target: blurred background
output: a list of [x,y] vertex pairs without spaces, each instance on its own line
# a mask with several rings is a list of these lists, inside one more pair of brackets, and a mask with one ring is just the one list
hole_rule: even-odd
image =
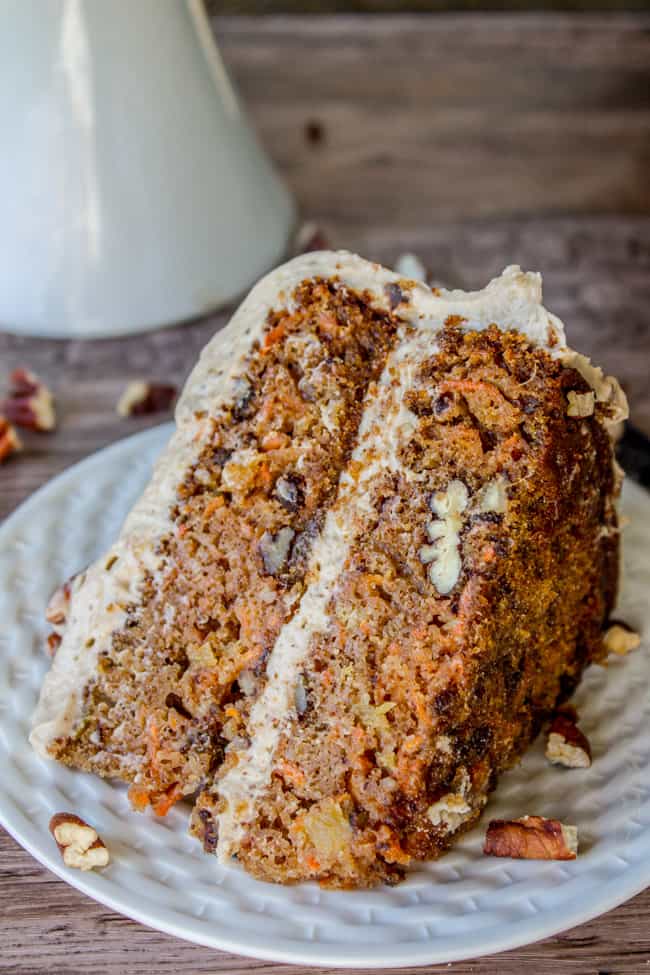
[[[546,305],[564,319],[573,344],[620,377],[629,395],[634,423],[650,435],[650,7],[641,0],[579,0],[530,3],[523,0],[426,0],[343,3],[339,0],[210,0],[206,12],[226,69],[265,150],[297,204],[296,229],[307,221],[317,243],[347,248],[392,266],[405,251],[418,256],[431,282],[476,289],[512,262],[543,273]],[[227,320],[231,307],[148,333],[98,341],[36,339],[0,332],[0,385],[14,366],[27,366],[43,378],[56,396],[59,424],[55,434],[24,434],[25,453],[0,469],[0,515],[4,515],[47,478],[93,450],[167,416],[118,417],[114,407],[128,379],[151,379],[180,386],[206,341]],[[179,83],[178,65],[167,63],[164,70]],[[143,190],[149,174],[139,172]]]

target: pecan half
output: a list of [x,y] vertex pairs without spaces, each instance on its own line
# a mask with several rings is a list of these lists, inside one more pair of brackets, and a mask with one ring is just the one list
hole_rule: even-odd
[[56,842],[66,866],[86,871],[105,866],[109,863],[109,852],[106,846],[94,829],[73,813],[63,812],[52,816],[49,824],[49,828]]
[[537,816],[527,816],[514,820],[492,820],[488,826],[483,851],[486,855],[525,859],[562,860],[571,860],[576,858],[578,846],[577,827],[562,824],[560,821]]
[[39,432],[48,432],[54,429],[56,425],[56,419],[52,395],[49,389],[39,378],[35,373],[25,369],[15,369],[10,376],[10,384],[7,397],[0,404],[0,410],[13,424]]

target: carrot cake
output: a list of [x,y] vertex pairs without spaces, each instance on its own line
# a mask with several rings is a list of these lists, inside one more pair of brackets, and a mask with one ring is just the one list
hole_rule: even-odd
[[35,714],[31,742],[39,753],[74,767],[127,781],[133,806],[163,815],[183,796],[192,800],[191,828],[207,850],[265,880],[288,882],[311,879],[333,886],[364,886],[400,879],[410,861],[437,856],[478,817],[500,772],[515,763],[553,707],[573,691],[586,664],[602,653],[602,630],[614,603],[618,576],[617,473],[609,430],[627,411],[619,385],[567,346],[562,323],[541,306],[541,278],[511,266],[479,293],[433,290],[345,252],[315,252],[296,258],[258,283],[226,328],[207,345],[177,406],[177,429],[112,549],[76,579],[58,626],[60,641]]

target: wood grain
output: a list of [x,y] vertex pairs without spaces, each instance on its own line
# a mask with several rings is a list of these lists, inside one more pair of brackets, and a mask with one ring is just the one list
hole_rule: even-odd
[[570,12],[576,11],[592,12],[648,11],[647,0],[206,0],[207,9],[214,14],[261,15],[286,13],[295,14],[361,13],[403,13],[508,11],[531,12],[547,11]]
[[[264,139],[287,174],[301,204],[318,219],[380,225],[421,226],[449,218],[549,213],[650,213],[650,16],[576,17],[531,15],[519,18],[496,15],[492,17],[392,17],[272,18],[262,24],[254,18],[225,18],[214,21],[223,53]],[[305,144],[305,121],[317,116],[325,136],[318,145]]]
[[[7,834],[0,834],[0,901],[3,916],[0,931],[0,975],[154,975],[197,975],[201,973],[240,975],[253,970],[260,975],[294,975],[312,972],[327,973],[335,969],[309,969],[252,960],[188,944],[151,930],[111,912],[60,881],[21,850]],[[423,973],[450,973],[454,975],[587,975],[647,975],[650,965],[650,889],[605,916],[557,937],[497,956],[414,970]]]
[[[333,246],[347,247],[390,265],[405,250],[417,252],[437,280],[450,286],[479,287],[510,262],[544,272],[546,304],[565,319],[573,343],[622,378],[630,396],[633,420],[650,435],[650,186],[648,181],[650,110],[650,16],[607,17],[449,17],[216,19],[215,24],[226,60],[273,157],[300,200],[303,214],[321,222]],[[24,364],[41,373],[56,393],[61,426],[54,435],[25,435],[26,452],[0,468],[0,519],[57,472],[97,449],[166,417],[120,420],[114,406],[128,378],[156,378],[181,384],[206,341],[227,318],[227,312],[153,333],[112,341],[37,341],[0,333],[0,386],[13,366]],[[295,972],[301,969],[246,960],[185,944],[137,925],[88,900],[42,868],[4,833],[0,833],[0,971],[3,975],[191,973]],[[522,971],[563,975],[639,975],[650,972],[650,890],[607,915],[556,938],[496,957],[429,969],[459,975],[521,975]],[[322,138],[306,138],[309,121],[318,121]]]

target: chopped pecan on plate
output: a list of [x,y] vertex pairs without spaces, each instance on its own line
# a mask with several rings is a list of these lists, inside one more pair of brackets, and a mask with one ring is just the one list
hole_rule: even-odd
[[484,844],[484,853],[493,856],[525,859],[570,860],[576,858],[578,846],[577,827],[563,824],[559,821],[538,816],[526,816],[512,820],[494,820],[489,823]]
[[591,764],[591,751],[589,741],[578,727],[576,721],[575,712],[560,710],[554,716],[548,731],[547,736],[545,755],[550,762],[570,768],[588,768]]
[[49,828],[56,842],[66,866],[86,871],[106,866],[110,859],[108,849],[95,830],[75,814],[67,812],[61,812],[52,816],[49,824]]
[[0,411],[12,424],[39,432],[50,432],[56,427],[56,419],[52,394],[48,388],[37,375],[26,369],[21,368],[13,371],[10,376],[10,383],[7,397],[0,404]]

